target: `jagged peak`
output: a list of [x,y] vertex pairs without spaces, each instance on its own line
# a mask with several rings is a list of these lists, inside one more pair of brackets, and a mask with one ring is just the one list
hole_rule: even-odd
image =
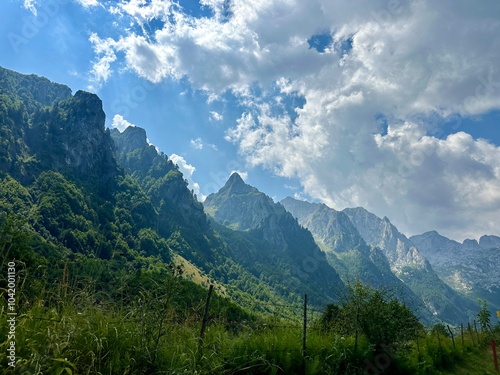
[[142,147],[143,146],[148,145],[147,138],[146,130],[140,127],[134,126],[128,126],[122,133],[122,134],[130,137],[132,136],[137,139],[138,144],[140,142]]
[[290,204],[302,206],[311,206],[319,205],[316,203],[312,203],[306,200],[293,198],[294,197],[287,196],[287,197],[281,200],[281,203],[287,205],[285,204]]
[[448,241],[452,242],[456,242],[457,244],[459,243],[441,234],[437,231],[436,230],[432,230],[423,233],[419,235],[412,236],[412,238],[426,238],[439,239]]
[[83,99],[89,99],[96,100],[100,102],[101,102],[101,100],[95,93],[91,93],[83,90],[79,90],[74,94],[74,98],[82,100]]
[[474,239],[465,239],[461,245],[468,249],[472,249],[474,250],[479,248],[480,247],[478,241]]
[[342,210],[344,212],[349,215],[350,214],[361,214],[365,216],[376,216],[363,207],[359,206],[359,207],[346,208]]
[[[127,152],[133,151],[137,149],[142,149],[150,146],[147,137],[146,130],[140,127],[134,126],[129,126],[121,132],[115,128],[111,130],[111,134],[115,142],[119,142],[121,148]],[[158,150],[155,151],[158,153]]]
[[241,176],[237,172],[233,172],[222,189],[220,191],[225,191],[231,194],[246,194],[250,192],[259,192],[256,188],[249,185],[245,183]]
[[336,212],[339,212],[325,204],[326,203],[310,202],[304,199],[298,199],[288,196],[287,197],[281,200],[281,202],[285,205],[297,205],[303,207],[313,207],[316,209],[320,210],[324,210]]
[[230,176],[228,180],[228,182],[231,182],[232,184],[236,183],[241,184],[245,184],[244,180],[242,178],[238,172],[233,172]]
[[493,235],[484,235],[480,237],[479,241],[479,245],[484,248],[495,248],[500,247],[500,237]]

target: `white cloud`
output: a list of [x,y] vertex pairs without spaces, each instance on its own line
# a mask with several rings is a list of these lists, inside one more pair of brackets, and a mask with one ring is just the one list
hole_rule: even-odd
[[199,150],[203,149],[204,145],[203,142],[201,138],[197,138],[195,139],[191,139],[190,143],[191,147],[195,148],[195,149]]
[[[214,18],[194,18],[185,14],[172,2],[124,0],[114,10],[142,27],[146,21],[156,18],[166,23],[161,29],[140,35],[129,30],[116,40],[92,38],[97,57],[93,72],[97,81],[106,82],[119,52],[128,68],[155,83],[167,77],[177,79],[184,77],[197,89],[205,90],[210,102],[230,90],[246,108],[235,125],[226,132],[226,139],[235,143],[250,165],[263,166],[281,176],[296,177],[301,181],[304,192],[337,208],[362,205],[380,215],[386,215],[407,234],[434,228],[457,239],[489,232],[500,234],[495,217],[500,217],[498,148],[460,132],[445,139],[433,138],[443,120],[461,116],[482,115],[500,107],[500,2],[489,0],[477,5],[464,0],[364,0],[356,1],[243,0],[231,2],[230,16],[223,0],[203,0],[200,4],[214,9]],[[306,42],[313,34],[331,33],[333,45],[321,54]],[[301,97],[306,104],[286,112],[286,98]],[[376,117],[386,118],[389,128],[382,136]],[[193,140],[193,147],[204,143]]]
[[87,8],[94,7],[99,5],[99,2],[96,0],[75,0],[84,7]]
[[[121,132],[123,132],[127,127],[132,126],[136,126],[124,119],[122,115],[116,114],[115,114],[112,121],[112,127],[117,129]],[[148,142],[149,144],[149,139]]]
[[187,163],[185,159],[182,156],[174,154],[171,154],[169,158],[173,163],[178,165],[185,178],[190,178],[196,170],[197,169],[193,166]]
[[184,178],[188,180],[189,187],[193,190],[197,197],[200,201],[204,201],[206,197],[205,195],[201,194],[199,184],[196,182],[194,182],[192,177],[196,169],[193,165],[189,164],[182,156],[175,154],[171,154],[169,158],[172,162],[178,166],[184,177]]
[[35,16],[37,16],[37,8],[36,10],[37,1],[35,0],[24,0],[23,7],[28,10]]
[[116,45],[115,41],[109,38],[107,39],[100,39],[96,33],[92,33],[89,39],[94,49],[94,53],[98,56],[97,60],[93,64],[90,73],[92,83],[96,83],[99,86],[108,80],[112,73],[111,65],[117,58],[114,49]]
[[210,114],[209,121],[214,122],[219,122],[223,120],[223,115],[215,111],[211,111]]

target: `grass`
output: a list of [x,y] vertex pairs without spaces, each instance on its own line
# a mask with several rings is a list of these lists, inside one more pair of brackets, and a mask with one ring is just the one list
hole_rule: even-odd
[[[418,340],[408,342],[396,352],[388,349],[375,350],[361,334],[356,345],[354,337],[323,330],[321,325],[311,321],[308,327],[306,357],[302,355],[302,326],[300,320],[292,321],[270,316],[235,315],[231,318],[227,315],[230,310],[220,310],[222,299],[212,299],[210,319],[202,346],[199,339],[202,313],[206,295],[203,290],[197,292],[177,279],[171,279],[157,291],[144,289],[132,293],[128,288],[120,303],[97,294],[86,289],[69,289],[63,298],[53,298],[51,303],[44,299],[49,293],[41,293],[31,304],[20,306],[16,329],[16,369],[5,370],[3,374],[122,374],[126,375],[153,374],[291,374],[393,374],[493,374],[492,355],[488,350],[489,334],[481,334],[481,346],[466,334],[463,345],[460,339],[455,338],[455,348],[450,338],[432,333],[421,335]],[[3,338],[0,344],[0,367],[7,368],[7,349],[10,341]],[[6,337],[7,327],[0,324],[0,338]],[[7,317],[5,308],[0,313],[0,320],[5,322]]]
[[468,353],[464,355],[460,364],[461,365],[456,366],[451,370],[440,371],[436,374],[449,375],[489,375],[498,374],[495,370],[493,363],[493,358],[492,354],[491,349],[484,348],[472,353]]

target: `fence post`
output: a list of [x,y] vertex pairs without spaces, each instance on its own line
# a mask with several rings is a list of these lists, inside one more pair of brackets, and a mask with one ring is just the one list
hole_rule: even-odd
[[480,342],[477,328],[476,320],[474,320],[474,327],[477,339],[478,344],[479,346]]
[[211,296],[213,289],[213,285],[211,284],[210,283],[207,297],[206,302],[202,324],[199,340],[199,348],[198,352],[200,360],[202,357],[202,352],[203,348],[204,336],[205,331],[208,320],[208,315]]
[[442,349],[442,346],[440,336],[439,331],[436,331],[439,345],[440,351],[441,353]]
[[461,337],[462,349],[464,346],[464,328],[462,322],[461,324]]
[[473,336],[471,326],[469,321],[468,323],[468,327],[469,333],[471,337],[473,345],[475,345],[474,338]]
[[450,333],[452,340],[454,350],[455,349],[455,345],[454,336],[452,331],[449,326],[448,324],[447,327]]
[[303,319],[303,326],[302,345],[302,355],[305,359],[306,353],[306,343],[307,323],[307,294],[305,294],[304,297]]
[[491,341],[492,353],[493,351],[494,364],[496,372],[500,372],[499,371],[498,359],[496,349],[496,344],[494,339],[492,339]]

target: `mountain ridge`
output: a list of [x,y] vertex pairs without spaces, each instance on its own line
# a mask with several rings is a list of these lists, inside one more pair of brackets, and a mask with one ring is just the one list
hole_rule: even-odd
[[[449,321],[463,321],[471,307],[469,301],[460,297],[434,274],[431,265],[414,244],[393,226],[388,218],[379,218],[362,208],[332,211],[325,205],[315,205],[318,218],[317,226],[324,226],[326,232],[315,235],[324,252],[320,249],[311,233],[280,203],[275,203],[270,197],[244,182],[239,174],[232,174],[219,192],[209,195],[203,204],[199,202],[177,166],[164,154],[148,143],[145,129],[130,127],[121,132],[105,128],[105,114],[98,95],[79,90],[73,96],[66,86],[51,83],[47,80],[15,74],[0,68],[0,121],[0,133],[4,146],[0,150],[0,173],[2,188],[2,207],[11,214],[15,207],[22,207],[34,229],[46,240],[68,251],[115,261],[121,257],[132,260],[151,255],[167,263],[174,253],[179,254],[214,279],[227,283],[229,292],[247,299],[261,297],[276,301],[295,301],[305,292],[314,296],[317,306],[338,300],[333,288],[343,289],[344,285],[333,264],[343,268],[345,273],[358,269],[372,273],[372,278],[392,277],[389,272],[393,272],[418,295],[422,295],[423,287],[428,294],[423,300],[436,316],[446,316]],[[476,251],[500,243],[500,237],[484,236],[478,241],[464,241],[463,248]],[[36,86],[42,91],[34,95],[27,90]],[[439,293],[445,302],[438,301]],[[43,102],[35,100],[41,95]]]
[[441,278],[458,291],[469,296],[486,300],[490,305],[492,312],[500,305],[500,271],[497,266],[500,262],[500,237],[483,235],[479,241],[465,240],[461,243],[447,238],[434,231],[430,231],[419,235],[410,237],[411,241],[416,244],[432,265]]
[[253,263],[257,269],[263,269],[270,263],[274,264],[276,270],[282,273],[284,277],[291,277],[307,285],[311,297],[317,301],[333,301],[337,299],[333,292],[334,287],[338,290],[337,294],[344,289],[344,285],[336,271],[328,264],[325,254],[319,249],[310,232],[301,226],[293,216],[280,204],[273,201],[270,197],[244,182],[238,174],[234,173],[219,191],[208,196],[204,203],[205,208],[215,221],[229,230],[223,232],[230,243],[230,237],[244,236],[248,242],[255,244],[255,249],[252,253],[236,255],[247,259],[248,263]]

